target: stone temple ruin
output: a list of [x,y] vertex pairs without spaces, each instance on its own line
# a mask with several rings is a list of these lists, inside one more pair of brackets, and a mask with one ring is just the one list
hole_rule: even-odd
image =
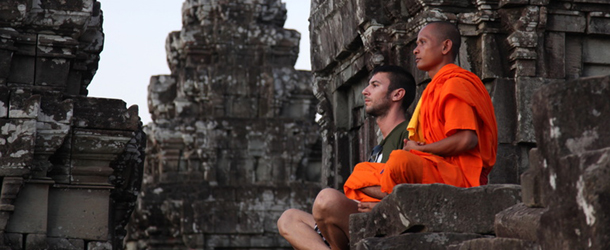
[[291,207],[310,209],[311,199],[319,190],[321,152],[317,125],[315,121],[316,101],[311,89],[313,79],[310,72],[293,69],[299,50],[300,33],[282,28],[287,17],[285,5],[279,0],[250,1],[186,0],[182,8],[183,27],[181,31],[171,32],[166,41],[167,59],[172,75],[152,76],[149,88],[149,106],[153,121],[147,128],[148,140],[145,174],[139,203],[129,227],[128,249],[254,249],[290,247],[277,233],[276,221],[283,211]]
[[1,181],[0,208],[0,249],[120,249],[126,232],[124,228],[134,207],[142,176],[145,140],[136,106],[126,108],[125,101],[87,97],[87,88],[96,71],[103,45],[102,16],[99,2],[92,0],[44,1],[9,0],[0,2],[0,173]]
[[287,10],[281,0],[186,0],[183,5],[183,29],[169,34],[166,46],[170,75],[152,76],[149,87],[149,107],[154,122],[141,129],[136,106],[127,108],[123,101],[87,97],[87,87],[96,71],[103,44],[101,4],[94,0],[10,0],[0,2],[0,213],[1,249],[291,249],[278,233],[274,222],[286,208],[310,209],[313,198],[322,186],[340,188],[356,163],[365,159],[379,138],[373,119],[365,115],[360,92],[367,82],[368,73],[377,65],[398,64],[413,72],[422,92],[429,78],[414,66],[412,53],[418,30],[433,20],[450,20],[461,28],[463,43],[457,63],[479,75],[492,95],[499,128],[500,152],[488,186],[464,189],[443,185],[400,185],[370,213],[353,215],[350,221],[352,249],[610,249],[610,175],[610,132],[602,126],[610,123],[610,2],[603,0],[479,0],[475,1],[395,0],[312,0],[310,21],[312,72],[294,70],[300,33],[283,28]]

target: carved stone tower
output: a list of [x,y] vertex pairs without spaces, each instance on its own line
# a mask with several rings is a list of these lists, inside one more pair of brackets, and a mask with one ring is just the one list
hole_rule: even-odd
[[308,209],[319,188],[320,176],[320,157],[318,128],[314,120],[316,99],[312,93],[312,75],[308,72],[295,70],[300,33],[282,28],[286,18],[286,6],[279,0],[230,1],[212,0],[186,0],[183,5],[183,30],[169,34],[166,43],[167,59],[172,75],[153,76],[150,81],[148,102],[153,121],[148,128],[149,140],[143,188],[138,207],[130,228],[129,247],[134,249],[189,248],[204,249],[227,248],[266,248],[289,247],[277,232],[276,220],[285,209],[292,207]]

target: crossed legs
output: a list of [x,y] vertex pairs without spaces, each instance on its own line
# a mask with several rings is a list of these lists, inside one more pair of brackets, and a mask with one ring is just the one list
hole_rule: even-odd
[[356,202],[348,198],[341,192],[335,189],[330,188],[326,188],[319,193],[314,202],[313,209],[313,215],[297,209],[290,209],[284,212],[278,220],[277,225],[280,233],[294,248],[299,250],[306,249],[330,249],[324,242],[314,229],[316,223],[332,249],[349,249],[349,215],[358,212],[358,206]]

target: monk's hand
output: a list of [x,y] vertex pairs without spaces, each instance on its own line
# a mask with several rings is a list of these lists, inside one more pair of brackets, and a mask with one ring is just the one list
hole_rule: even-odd
[[369,212],[379,203],[377,202],[362,202],[358,203],[358,211],[362,213],[365,212]]
[[418,150],[420,149],[418,148],[422,146],[426,143],[413,141],[405,139],[404,138],[404,143],[403,150],[408,151],[413,150],[411,149]]

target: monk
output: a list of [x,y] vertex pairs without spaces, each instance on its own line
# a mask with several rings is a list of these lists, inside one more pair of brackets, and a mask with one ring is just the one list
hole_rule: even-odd
[[[322,189],[314,204],[314,218],[323,235],[334,249],[349,249],[349,219],[345,214],[370,211],[378,201],[389,194],[398,183],[442,183],[459,187],[472,187],[487,183],[487,175],[495,163],[497,147],[497,126],[491,98],[481,80],[474,74],[454,64],[461,42],[460,34],[455,25],[448,22],[434,22],[427,25],[419,32],[414,52],[417,68],[427,72],[432,80],[424,90],[408,126],[410,140],[405,140],[403,149],[393,151],[386,163],[359,163],[344,185],[345,199],[331,189]],[[369,178],[352,178],[352,176],[369,176]],[[341,206],[336,206],[337,201],[342,201]],[[359,200],[350,202],[351,199]]]
[[[387,65],[378,67],[371,72],[368,86],[362,91],[365,112],[369,115],[374,117],[384,139],[373,150],[369,161],[385,163],[392,151],[403,147],[404,139],[408,137],[406,111],[415,98],[416,85],[413,76],[403,68],[398,66]],[[335,249],[347,244],[346,233],[340,232],[334,236],[324,232],[339,232],[326,227],[330,224],[320,220],[320,218],[330,218],[337,223],[341,223],[341,227],[347,227],[349,222],[349,214],[358,212],[356,201],[349,199],[341,192],[332,188],[328,188],[321,191],[315,199],[312,214],[296,209],[290,209],[285,211],[278,220],[277,224],[280,234],[296,249]],[[378,201],[367,196],[362,196],[363,202],[370,201]],[[327,214],[336,211],[340,211],[338,214]],[[328,206],[336,209],[327,211]],[[353,177],[360,178],[365,176]]]

